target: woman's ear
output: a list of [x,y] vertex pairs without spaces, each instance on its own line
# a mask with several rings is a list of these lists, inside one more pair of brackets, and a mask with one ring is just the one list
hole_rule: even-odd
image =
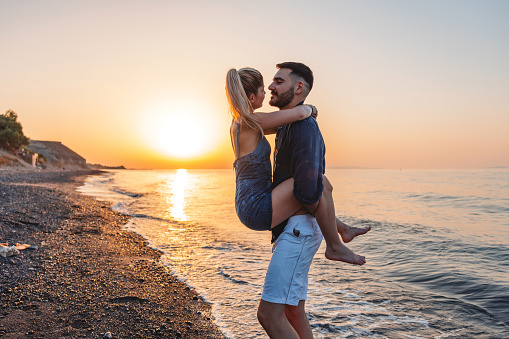
[[251,104],[253,104],[256,98],[254,94],[250,94],[252,95],[249,95],[249,100]]

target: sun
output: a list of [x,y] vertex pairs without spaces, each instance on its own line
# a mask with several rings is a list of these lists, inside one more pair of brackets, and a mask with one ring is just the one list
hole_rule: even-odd
[[163,154],[173,158],[184,159],[194,158],[202,155],[214,149],[219,140],[217,124],[213,116],[204,106],[194,103],[167,103],[165,104],[159,104],[150,108],[142,115],[143,137],[149,147]]

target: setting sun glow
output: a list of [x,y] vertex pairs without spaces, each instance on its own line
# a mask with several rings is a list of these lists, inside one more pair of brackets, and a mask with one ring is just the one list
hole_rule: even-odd
[[142,119],[143,124],[142,133],[142,137],[151,148],[169,157],[180,159],[186,159],[198,157],[210,151],[217,145],[219,138],[217,127],[212,115],[207,112],[205,108],[197,104],[190,103],[180,104],[175,103],[173,104],[164,104],[155,106],[149,109]]
[[[134,169],[232,169],[233,158],[229,129],[231,122],[225,92],[225,77],[230,68],[253,67],[262,73],[267,94],[260,112],[273,112],[275,108],[269,105],[269,86],[276,71],[276,64],[287,61],[301,61],[312,69],[316,80],[306,102],[319,107],[318,123],[326,145],[326,167],[407,169],[509,167],[509,99],[509,0],[404,1],[263,1],[254,6],[248,2],[176,1],[0,1],[0,40],[9,52],[0,56],[0,115],[11,109],[17,114],[25,135],[32,140],[58,141],[93,164]],[[307,28],[299,34],[288,34],[278,39],[250,38],[248,22],[256,23],[256,27],[271,27],[277,12],[278,27],[289,28],[302,21]],[[274,145],[274,135],[269,135],[269,142]]]
[[184,210],[186,205],[186,194],[185,194],[187,183],[187,174],[188,174],[186,169],[179,169],[176,174],[173,182],[168,182],[168,186],[171,188],[172,194],[170,197],[167,197],[167,201],[171,207],[169,207],[169,211],[172,218],[179,221],[186,221],[188,220]]

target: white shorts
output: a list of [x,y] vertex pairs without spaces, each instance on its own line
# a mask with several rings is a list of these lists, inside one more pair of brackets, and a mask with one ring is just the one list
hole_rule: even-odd
[[297,306],[300,300],[305,300],[307,296],[308,280],[308,273],[312,260],[320,245],[323,237],[315,218],[308,214],[294,216],[290,218],[283,232],[274,243],[273,250],[273,254],[267,271],[261,299],[267,302]]

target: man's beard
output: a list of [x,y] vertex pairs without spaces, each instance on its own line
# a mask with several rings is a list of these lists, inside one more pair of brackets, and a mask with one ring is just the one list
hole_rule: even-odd
[[288,90],[287,91],[277,95],[277,96],[270,100],[269,103],[272,107],[273,106],[277,107],[281,109],[285,107],[290,104],[293,100],[295,95],[293,88],[293,87]]

